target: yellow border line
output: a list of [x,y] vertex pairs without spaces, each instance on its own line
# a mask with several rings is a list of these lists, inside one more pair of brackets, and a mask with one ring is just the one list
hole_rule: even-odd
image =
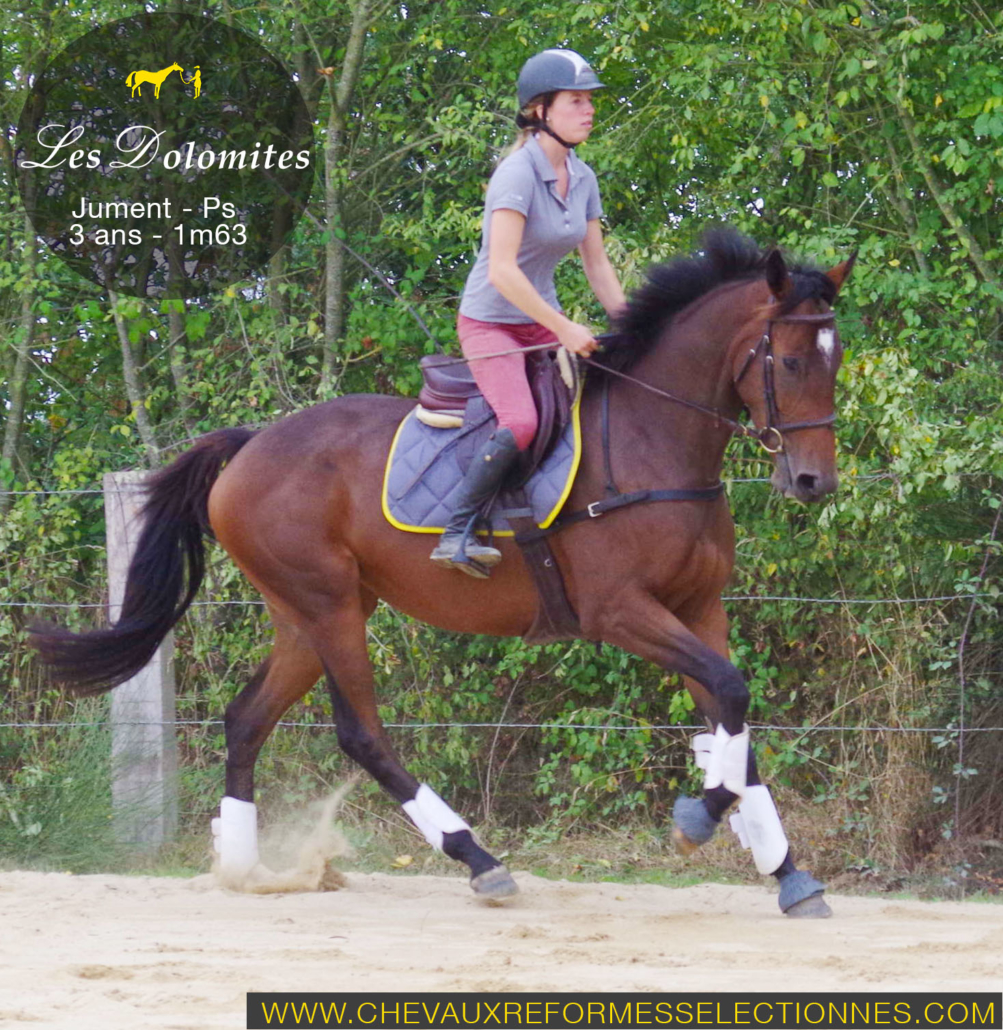
[[557,517],[569,495],[573,486],[581,459],[582,449],[580,417],[580,405],[583,387],[583,382],[579,381],[578,393],[572,407],[573,435],[573,444],[574,442],[572,465],[563,490],[555,506],[545,520],[539,524],[539,528],[548,528]]
[[416,408],[410,411],[401,422],[395,434],[386,462],[381,501],[383,513],[388,522],[397,529],[407,532],[429,533],[442,533],[444,529],[431,527],[416,527],[404,524],[395,519],[391,513],[388,501],[388,485],[393,459],[399,439],[409,419],[413,418]]
[[[392,442],[386,463],[381,496],[381,505],[384,516],[390,524],[401,531],[428,534],[441,534],[445,527],[434,527],[414,526],[400,522],[391,514],[388,498],[388,485],[393,459],[399,440],[408,421],[415,416],[416,409],[412,409],[399,425]],[[549,527],[557,517],[571,491],[581,460],[582,448],[580,414],[582,387],[580,387],[572,408],[574,450],[571,468],[562,493],[554,507],[544,521],[539,524],[541,529]],[[493,534],[499,537],[511,537],[515,535],[513,530],[500,530]],[[487,535],[487,530],[479,530],[483,535]]]

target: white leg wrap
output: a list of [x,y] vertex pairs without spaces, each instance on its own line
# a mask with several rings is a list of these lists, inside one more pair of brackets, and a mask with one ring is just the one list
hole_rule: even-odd
[[774,873],[786,858],[789,846],[776,807],[769,790],[765,785],[747,786],[737,811],[729,817],[730,826],[737,835],[743,847],[751,850],[758,871],[765,876]]
[[722,786],[741,798],[746,790],[749,741],[749,728],[744,726],[742,732],[732,736],[719,724],[714,734],[702,733],[693,738],[691,743],[695,753],[695,762],[705,773],[704,790]]
[[214,850],[219,854],[219,870],[226,875],[242,876],[250,871],[258,862],[256,806],[252,803],[225,796],[220,804],[220,816],[211,820]]
[[695,765],[706,773],[709,767],[711,750],[713,745],[714,737],[712,733],[706,732],[694,736],[691,741],[691,745],[695,755]]
[[426,784],[421,784],[414,799],[403,803],[403,809],[428,842],[438,850],[442,850],[444,834],[470,829],[468,824],[458,815]]

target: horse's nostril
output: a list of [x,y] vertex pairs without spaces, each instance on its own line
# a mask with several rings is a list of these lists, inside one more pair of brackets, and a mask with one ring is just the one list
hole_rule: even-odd
[[815,491],[818,477],[814,474],[802,473],[797,476],[796,484],[803,491],[810,493]]

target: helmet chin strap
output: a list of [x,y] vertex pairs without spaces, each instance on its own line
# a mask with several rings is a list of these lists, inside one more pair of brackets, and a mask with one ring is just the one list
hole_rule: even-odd
[[543,104],[542,118],[538,119],[535,127],[539,130],[544,132],[553,138],[560,144],[568,150],[573,150],[577,144],[570,143],[561,138],[547,123],[549,107],[552,99],[552,95],[548,95]]
[[568,142],[563,139],[545,123],[541,122],[538,126],[538,130],[545,132],[568,150],[573,150],[577,144]]

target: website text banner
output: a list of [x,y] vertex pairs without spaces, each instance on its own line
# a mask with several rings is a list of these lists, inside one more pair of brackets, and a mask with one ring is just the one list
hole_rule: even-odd
[[250,993],[247,997],[247,1027],[251,1030],[278,1028],[414,1028],[418,1030],[453,1030],[457,1028],[587,1028],[591,1029],[656,1027],[715,1028],[818,1028],[823,1030],[870,1030],[887,1027],[942,1030],[949,1027],[1003,1030],[1003,1010],[1000,993],[922,993],[888,992],[851,994],[819,993],[788,994],[730,993],[683,994],[465,993]]

